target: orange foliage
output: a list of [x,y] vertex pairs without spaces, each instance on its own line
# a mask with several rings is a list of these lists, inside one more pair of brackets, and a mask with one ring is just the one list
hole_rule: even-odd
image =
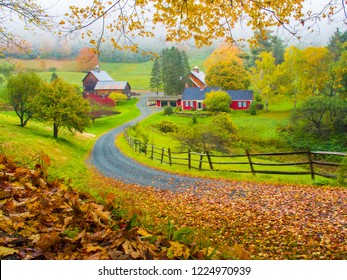
[[88,71],[94,69],[98,64],[98,57],[94,49],[85,47],[81,49],[79,54],[76,60],[77,66],[77,70],[80,71]]

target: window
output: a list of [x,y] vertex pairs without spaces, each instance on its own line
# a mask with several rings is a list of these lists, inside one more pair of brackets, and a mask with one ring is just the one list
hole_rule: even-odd
[[243,102],[241,103],[243,103],[243,107],[247,107],[247,102],[245,101]]
[[242,106],[242,102],[240,100],[238,103],[238,107],[241,108]]

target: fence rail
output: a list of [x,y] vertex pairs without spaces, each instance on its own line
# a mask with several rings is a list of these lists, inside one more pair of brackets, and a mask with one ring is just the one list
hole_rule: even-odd
[[[162,164],[187,166],[188,169],[209,170],[213,170],[218,171],[223,170],[238,173],[249,173],[254,175],[258,174],[291,175],[310,175],[313,180],[318,176],[330,178],[337,178],[337,174],[336,170],[340,166],[343,159],[347,154],[341,152],[311,151],[309,148],[305,151],[262,153],[250,153],[247,149],[244,154],[236,154],[216,155],[209,153],[198,153],[190,150],[183,152],[172,151],[170,148],[158,147],[154,145],[145,144],[138,140],[131,137],[127,132],[128,128],[124,128],[124,137],[131,148],[137,152],[145,154],[149,159],[158,161]],[[269,163],[269,158],[276,157],[287,158],[291,156],[294,157],[293,161],[281,162],[277,159],[273,160]],[[291,167],[295,170],[280,170],[266,169],[266,167]],[[319,161],[315,157],[332,157],[336,161]],[[249,170],[236,169],[230,168],[236,166],[241,166],[244,165],[249,165]],[[330,169],[327,171],[317,167],[327,165]],[[238,158],[243,158],[246,160],[232,161]],[[258,170],[257,166],[263,168]]]

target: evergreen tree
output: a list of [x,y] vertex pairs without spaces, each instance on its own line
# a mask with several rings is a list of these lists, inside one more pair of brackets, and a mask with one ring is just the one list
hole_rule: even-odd
[[341,55],[344,50],[344,43],[347,42],[347,31],[341,33],[338,27],[337,29],[333,35],[330,38],[327,46],[331,53],[333,53],[335,62],[336,61],[338,61]]
[[172,47],[169,49],[164,49],[161,54],[161,59],[160,59],[162,78],[163,88],[165,95],[175,95],[182,94],[184,87],[184,82],[183,77],[188,73],[189,69],[188,59],[186,55],[183,51],[181,53],[176,47]]
[[266,34],[266,40],[261,37],[258,38],[258,46],[253,48],[251,48],[251,55],[250,59],[251,60],[246,63],[247,68],[256,66],[255,65],[255,61],[259,59],[260,53],[265,52],[270,52],[274,56],[276,65],[281,64],[284,60],[284,55],[286,46],[284,45],[283,40],[278,37],[274,35],[272,35],[272,31],[267,31]]
[[155,91],[158,95],[158,92],[162,85],[161,67],[160,66],[159,60],[157,57],[154,61],[152,68],[151,75],[150,84],[150,88]]

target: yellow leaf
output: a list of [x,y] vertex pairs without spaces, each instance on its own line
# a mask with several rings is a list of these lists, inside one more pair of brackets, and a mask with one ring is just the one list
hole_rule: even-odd
[[151,234],[144,229],[143,228],[139,228],[137,231],[139,235],[146,237],[152,236],[152,234]]
[[168,250],[168,254],[167,252],[169,258],[179,258],[188,259],[190,255],[190,249],[184,245],[177,242],[171,241],[168,242],[172,245],[171,246]]
[[0,257],[3,257],[14,254],[18,252],[19,251],[11,248],[0,246]]

